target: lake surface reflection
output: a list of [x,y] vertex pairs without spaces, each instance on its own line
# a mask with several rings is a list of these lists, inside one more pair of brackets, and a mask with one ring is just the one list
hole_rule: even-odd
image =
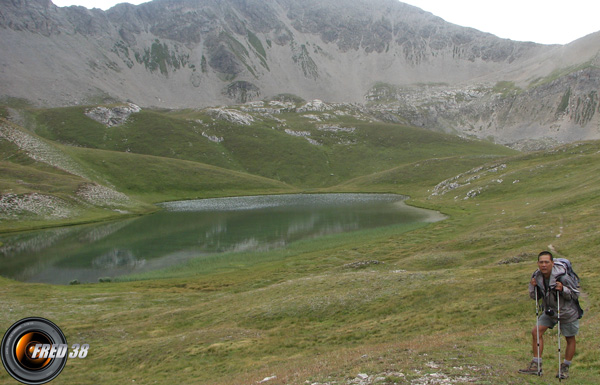
[[20,281],[66,284],[75,279],[81,282],[95,282],[104,277],[111,277],[163,268],[181,263],[192,258],[229,252],[260,251],[284,247],[291,242],[332,234],[392,225],[434,221],[442,218],[435,212],[408,207],[403,203],[404,197],[390,194],[298,194],[210,199],[163,203],[163,210],[154,214],[128,220],[92,225],[59,228],[0,237],[0,274]]

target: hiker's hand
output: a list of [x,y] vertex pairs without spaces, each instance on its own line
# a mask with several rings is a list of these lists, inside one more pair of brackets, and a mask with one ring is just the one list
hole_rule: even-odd
[[563,284],[561,282],[557,282],[556,285],[556,290],[562,292],[563,290]]
[[536,279],[534,278],[532,278],[530,282],[530,283],[532,286],[536,286],[537,284]]

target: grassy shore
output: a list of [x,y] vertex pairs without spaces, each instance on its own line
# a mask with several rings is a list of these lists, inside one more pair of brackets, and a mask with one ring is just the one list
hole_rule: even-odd
[[[265,384],[348,384],[360,374],[369,376],[362,383],[397,384],[453,383],[502,384],[533,384],[553,382],[557,367],[556,332],[547,333],[543,378],[520,375],[516,372],[530,361],[530,331],[535,322],[535,307],[526,290],[539,251],[552,248],[556,255],[570,258],[582,279],[584,316],[570,380],[574,384],[596,384],[600,382],[600,322],[597,303],[600,296],[597,261],[600,214],[600,142],[588,142],[536,153],[490,158],[476,152],[470,155],[448,154],[403,162],[332,184],[310,187],[311,191],[390,192],[411,195],[410,204],[437,210],[449,216],[443,221],[411,228],[397,226],[338,235],[294,243],[284,250],[226,255],[220,259],[195,259],[182,266],[108,283],[65,286],[20,283],[0,278],[0,329],[5,330],[14,322],[28,316],[44,316],[59,325],[70,343],[91,344],[87,359],[71,359],[55,382],[67,384],[253,384],[272,376]],[[88,169],[101,170],[100,150],[68,149]],[[155,200],[159,195],[146,195],[132,183],[129,193],[139,199]],[[110,183],[124,186],[126,178],[115,175]],[[14,383],[5,372],[0,370],[0,383]],[[116,154],[114,164],[122,164],[129,155]],[[262,188],[264,192],[279,190],[286,184]],[[361,261],[384,262],[359,266]],[[97,171],[105,177],[114,174]]]

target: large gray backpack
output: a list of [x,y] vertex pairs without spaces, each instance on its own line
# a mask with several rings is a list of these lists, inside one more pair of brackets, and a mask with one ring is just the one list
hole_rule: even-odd
[[[556,279],[562,283],[561,279],[564,275],[568,275],[571,279],[576,285],[576,289],[580,287],[580,279],[573,269],[571,263],[568,259],[564,258],[554,258],[554,264],[563,267],[566,273],[557,276]],[[581,307],[578,298],[574,300],[578,310],[578,319],[582,318],[584,311]]]

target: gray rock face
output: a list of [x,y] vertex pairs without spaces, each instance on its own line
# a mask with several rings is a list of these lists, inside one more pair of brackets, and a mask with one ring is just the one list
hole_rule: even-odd
[[554,80],[542,79],[538,85],[522,89],[511,82],[499,82],[492,86],[474,85],[458,86],[436,85],[413,87],[397,87],[381,84],[373,88],[367,93],[366,98],[372,108],[380,112],[380,119],[397,122],[402,118],[413,125],[488,139],[520,149],[536,149],[579,140],[600,138],[600,69],[590,67],[561,76]]
[[[131,100],[138,105],[177,108],[248,102],[281,94],[291,94],[307,100],[319,99],[338,102],[392,104],[380,111],[382,118],[483,137],[492,136],[507,143],[529,135],[546,136],[555,124],[560,124],[556,140],[589,137],[591,132],[580,135],[561,133],[575,126],[590,127],[597,117],[592,106],[597,104],[597,74],[593,69],[599,63],[600,36],[592,36],[566,46],[547,46],[501,39],[489,34],[451,24],[429,13],[393,0],[156,0],[136,6],[122,3],[106,11],[76,7],[58,8],[48,0],[12,0],[0,2],[0,97],[25,98],[39,105],[52,106]],[[514,82],[518,93],[493,91],[498,81]],[[390,97],[382,97],[379,84],[392,85]],[[584,62],[591,71],[577,75]]]
[[[502,66],[530,58],[548,47],[499,39],[491,35],[453,25],[417,8],[391,0],[308,0],[300,2],[288,0],[157,0],[136,6],[121,4],[105,12],[98,9],[89,10],[82,7],[57,7],[47,0],[15,0],[0,4],[0,33],[4,72],[0,74],[2,92],[10,96],[27,98],[44,105],[66,105],[89,100],[100,95],[120,100],[129,99],[143,106],[183,107],[224,103],[240,100],[222,89],[235,81],[252,83],[256,88],[246,92],[247,100],[284,93],[296,94],[306,99],[318,98],[347,102],[361,101],[366,90],[377,81],[401,84],[423,81],[455,82],[493,73]],[[443,70],[450,62],[454,68],[451,72]]]
[[246,102],[258,99],[260,96],[260,89],[252,83],[245,81],[237,81],[230,84],[223,90],[223,94],[229,98],[237,103],[246,103]]

